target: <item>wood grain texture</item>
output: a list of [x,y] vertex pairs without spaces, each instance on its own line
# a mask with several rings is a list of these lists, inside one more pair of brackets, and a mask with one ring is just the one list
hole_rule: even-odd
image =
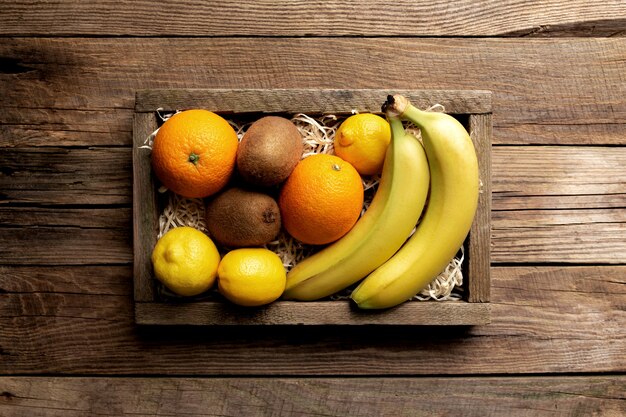
[[[132,290],[129,285],[126,295],[96,295],[98,291],[80,289],[85,286],[77,277],[73,282],[64,278],[57,284],[47,284],[42,278],[46,270],[28,282],[28,292],[0,292],[0,372],[5,375],[51,373],[71,374],[222,375],[403,375],[522,373],[621,372],[626,368],[626,279],[626,266],[583,267],[492,267],[491,324],[469,328],[453,327],[379,327],[374,334],[371,327],[320,326],[314,327],[215,327],[209,330],[187,327],[171,327],[139,328],[133,324]],[[82,274],[85,282],[94,282],[102,272],[101,267],[69,267],[70,275]],[[126,267],[105,278],[105,282],[131,283],[130,269]],[[23,276],[23,267],[3,267],[4,286],[16,279],[15,271]],[[66,293],[38,291],[57,287]]]
[[480,191],[477,210],[470,231],[470,237],[467,264],[467,275],[470,279],[465,282],[468,291],[467,298],[468,302],[488,302],[490,298],[491,237],[491,219],[492,181],[491,176],[492,168],[491,157],[492,119],[491,114],[469,115],[469,130],[478,158],[480,185]]
[[447,112],[455,114],[480,113],[492,113],[491,92],[476,90],[395,90],[365,89],[247,89],[180,89],[178,90],[141,90],[136,93],[135,112],[153,112],[159,108],[166,112],[197,108],[206,108],[219,113],[276,112],[318,114],[333,113],[349,114],[353,111],[380,113],[382,105],[389,94],[401,94],[408,98],[412,104],[425,109],[435,103],[444,106]]
[[[498,263],[522,262],[623,263],[621,254],[626,252],[626,174],[622,167],[626,166],[626,147],[494,146],[492,150],[492,261]],[[0,242],[0,264],[127,263],[131,261],[131,170],[132,150],[127,148],[41,148],[8,148],[0,152],[0,165],[3,169],[0,179],[0,203],[7,205],[0,212]],[[97,210],[90,216],[89,206],[73,209],[57,209],[77,202],[95,204]],[[22,209],[23,204],[47,204],[51,207]],[[99,205],[122,204],[102,210]],[[55,244],[56,255],[51,253],[49,244]]]
[[[497,262],[530,262],[623,263],[622,255],[626,248],[626,147],[553,147],[549,146],[531,147],[508,146],[493,148],[493,172],[492,259]],[[520,162],[524,167],[523,175],[517,168]]]
[[[0,116],[0,147],[63,146],[83,147],[108,145],[113,146],[130,145],[132,141],[131,137],[133,112],[123,108],[95,109],[89,109],[85,106],[77,109],[57,108],[33,108],[27,107],[29,103],[25,102],[13,102],[20,107],[4,107]],[[0,85],[4,92],[9,90],[12,75],[0,75]]]
[[156,113],[135,114],[133,131],[134,139],[132,152],[133,162],[133,261],[134,301],[154,301],[156,297],[152,268],[151,254],[156,244],[159,227],[159,212],[156,194],[156,180],[152,172],[150,150],[143,148],[145,141],[157,128]]
[[588,377],[467,377],[455,378],[435,377],[413,378],[276,378],[272,379],[226,378],[115,378],[0,377],[0,412],[5,417],[30,416],[81,416],[86,414],[102,416],[255,416],[283,415],[302,416],[316,415],[333,416],[361,415],[366,416],[439,416],[462,415],[470,417],[560,415],[592,415],[617,416],[626,413],[626,376],[592,376]]
[[626,208],[600,210],[595,209],[567,210],[534,210],[530,211],[518,210],[492,213],[493,222],[492,237],[494,243],[491,256],[496,262],[511,263],[533,262],[534,261],[564,263],[605,263],[624,264],[623,254],[626,249]]
[[93,6],[74,0],[39,1],[22,0],[2,3],[0,10],[0,34],[62,36],[74,35],[193,36],[330,36],[353,35],[376,36],[400,35],[407,36],[492,36],[496,35],[535,36],[623,36],[626,5],[618,0],[604,1],[601,6],[582,0],[564,2],[559,0],[529,2],[518,0],[478,3],[467,0],[455,2],[453,9],[447,1],[438,0],[425,3],[402,0],[383,2],[364,0],[354,3],[347,3],[334,0],[321,3],[313,3],[301,0],[279,3],[269,0],[263,0],[249,3],[238,0],[223,0],[209,3],[164,1],[158,3],[144,0],[136,2],[104,0]]
[[0,294],[13,293],[45,293],[91,295],[105,295],[126,296],[130,301],[132,290],[132,265],[84,265],[38,266],[34,265],[16,266],[2,266],[0,268]]
[[140,89],[231,88],[340,88],[419,89],[480,89],[493,91],[494,143],[517,144],[535,143],[582,144],[624,144],[626,136],[626,39],[509,39],[323,38],[271,39],[261,38],[157,39],[57,38],[7,38],[0,45],[0,58],[14,65],[0,73],[0,89],[6,97],[0,105],[0,146],[79,146],[131,144],[132,118],[135,91]]
[[386,325],[432,325],[453,326],[484,325],[490,323],[490,311],[488,305],[460,301],[456,302],[408,302],[390,310],[378,311],[362,311],[352,306],[349,301],[294,302],[290,301],[281,301],[262,308],[253,309],[236,307],[226,301],[222,300],[214,302],[209,301],[185,303],[174,303],[136,302],[135,307],[135,323],[147,325],[191,325],[238,326],[306,325],[310,326],[331,325]]
[[[362,0],[356,4],[258,1],[178,2],[42,0],[0,1],[0,240],[0,416],[175,415],[361,414],[366,415],[624,415],[626,356],[626,267],[617,255],[624,252],[626,196],[623,173],[626,138],[626,3],[616,0],[599,3],[576,0],[476,2],[470,0],[384,3]],[[218,326],[207,332],[188,327],[141,328],[133,325],[131,166],[134,93],[138,90],[157,88],[348,88],[493,90],[494,175],[503,177],[494,187],[493,212],[495,268],[491,298],[494,321],[490,326],[434,328],[388,327],[374,333],[370,325],[355,329],[338,326],[253,328]],[[560,266],[511,266],[519,262],[558,262]],[[563,266],[598,262],[620,266]],[[36,379],[24,375],[63,375]],[[586,373],[580,377],[563,376],[559,373]],[[155,378],[126,378],[122,375],[143,375]]]
[[0,204],[22,203],[35,204],[130,204],[132,200],[132,184],[130,180],[132,173],[131,149],[125,148],[100,147],[78,148],[41,147],[28,147],[24,148],[7,148],[0,151]]

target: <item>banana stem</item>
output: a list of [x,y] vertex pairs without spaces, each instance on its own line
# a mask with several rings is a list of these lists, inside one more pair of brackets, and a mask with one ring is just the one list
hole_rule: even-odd
[[416,124],[421,128],[427,123],[429,118],[432,117],[432,113],[421,110],[412,105],[408,99],[400,94],[389,95],[386,102],[383,104],[382,109],[386,114],[388,118],[394,117],[406,120],[410,120]]
[[382,106],[382,111],[390,116],[400,117],[404,112],[409,103],[408,99],[401,95],[397,94],[395,95],[388,95],[387,100]]
[[402,137],[405,133],[404,127],[400,118],[399,117],[387,114],[387,118],[391,127],[392,139]]

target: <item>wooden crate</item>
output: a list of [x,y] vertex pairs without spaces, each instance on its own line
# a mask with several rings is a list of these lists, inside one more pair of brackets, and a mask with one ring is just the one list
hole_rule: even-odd
[[[252,89],[188,89],[184,90],[143,90],[137,92],[133,133],[134,292],[136,323],[159,325],[449,325],[475,325],[489,323],[490,263],[490,219],[491,197],[490,157],[492,123],[491,118],[491,93],[486,91],[420,90],[347,90],[289,89],[258,90]],[[150,256],[157,239],[158,223],[157,185],[151,170],[150,152],[139,148],[158,125],[156,109],[167,111],[202,108],[224,115],[252,113],[278,113],[282,114],[305,113],[313,116],[328,113],[348,116],[353,108],[361,112],[378,112],[388,93],[406,95],[417,107],[426,108],[436,103],[443,104],[447,112],[464,118],[477,150],[482,187],[475,219],[466,242],[466,258],[464,268],[464,299],[459,301],[411,301],[391,309],[379,311],[361,311],[346,301],[319,301],[315,302],[277,301],[268,306],[257,308],[242,308],[221,300],[179,301],[159,295],[153,274]]]

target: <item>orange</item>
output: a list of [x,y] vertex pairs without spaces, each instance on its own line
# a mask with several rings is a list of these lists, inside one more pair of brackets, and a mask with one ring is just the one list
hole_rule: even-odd
[[206,110],[197,109],[184,111],[174,115],[165,122],[158,131],[154,140],[151,159],[154,172],[163,185],[172,191],[184,197],[193,198],[202,198],[216,193],[226,185],[234,169],[238,143],[237,134],[227,121],[218,115]]
[[359,218],[362,209],[364,192],[361,177],[354,167],[349,163],[334,155],[316,154],[305,158],[298,163],[282,187],[279,198],[279,205],[284,228],[290,235],[304,243],[320,245],[332,242],[340,238],[348,232]]
[[341,124],[336,133],[334,140],[334,144],[335,154],[353,165],[361,175],[372,175],[381,173],[386,152],[391,139],[391,131],[389,123],[383,118],[377,115],[370,113],[363,113],[350,116]]

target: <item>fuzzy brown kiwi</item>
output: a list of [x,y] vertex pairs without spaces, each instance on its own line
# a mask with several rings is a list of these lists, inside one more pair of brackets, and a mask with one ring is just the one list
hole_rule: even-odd
[[207,204],[206,217],[209,234],[218,243],[228,248],[261,246],[275,239],[280,231],[281,225],[280,211],[276,202],[272,197],[266,194],[241,188],[230,188],[217,196]]
[[303,144],[302,137],[297,128],[291,121],[285,118],[276,116],[265,116],[254,122],[245,133],[238,147],[236,163],[238,172],[245,181],[254,185],[267,187],[279,184],[288,177],[300,159],[303,151]]

